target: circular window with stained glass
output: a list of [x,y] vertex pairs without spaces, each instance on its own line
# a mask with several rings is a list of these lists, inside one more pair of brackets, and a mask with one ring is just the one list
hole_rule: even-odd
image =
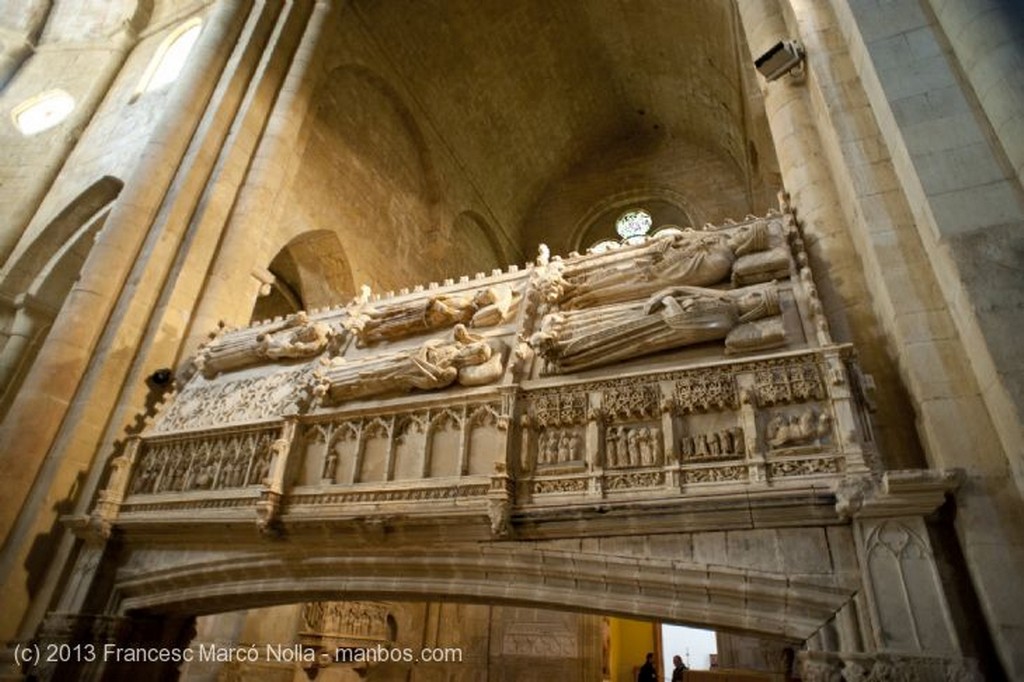
[[643,209],[633,209],[621,215],[616,222],[616,231],[622,239],[628,241],[636,238],[645,236],[649,231],[653,223],[651,214],[647,211]]

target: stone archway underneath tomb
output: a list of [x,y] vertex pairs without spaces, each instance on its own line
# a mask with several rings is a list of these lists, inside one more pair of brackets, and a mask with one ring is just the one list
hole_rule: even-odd
[[[925,523],[956,486],[956,477],[935,471],[881,471],[854,353],[830,337],[792,212],[784,211],[715,228],[646,239],[605,253],[541,258],[529,266],[381,297],[365,293],[347,306],[304,312],[223,333],[198,350],[188,379],[145,432],[127,442],[91,515],[69,520],[84,540],[72,578],[40,636],[50,643],[105,638],[127,647],[134,622],[179,624],[206,613],[315,601],[445,601],[576,611],[696,625],[799,643],[805,677],[892,668],[927,680],[970,675]],[[91,670],[59,666],[60,679],[116,679],[131,672],[116,660]],[[184,634],[156,629],[150,641],[180,642]]]

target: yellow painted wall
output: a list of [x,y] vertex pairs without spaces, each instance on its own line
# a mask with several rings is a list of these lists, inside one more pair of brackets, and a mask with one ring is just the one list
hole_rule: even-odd
[[[654,652],[656,664],[660,659],[660,629],[657,623],[610,618],[610,668],[612,675],[610,682],[635,682],[635,672],[643,663],[648,652]],[[659,669],[659,675],[664,674]]]

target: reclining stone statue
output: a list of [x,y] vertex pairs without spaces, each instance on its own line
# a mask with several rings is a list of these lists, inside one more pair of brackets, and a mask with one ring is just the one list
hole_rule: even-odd
[[518,296],[509,284],[497,284],[472,292],[439,295],[377,307],[368,307],[360,311],[361,320],[358,326],[357,345],[362,347],[450,327],[459,323],[474,327],[484,327],[497,325],[508,319]]
[[288,316],[281,321],[268,327],[258,327],[228,332],[210,342],[197,353],[194,363],[204,376],[211,378],[220,373],[239,369],[271,360],[310,358],[326,351],[331,340],[345,333],[320,320],[311,320],[305,312],[301,311]]
[[654,293],[646,301],[604,306],[585,310],[551,313],[542,320],[540,331],[534,334],[529,343],[549,362],[554,373],[574,372],[678,347],[725,339],[726,351],[742,352],[779,346],[785,343],[785,334],[781,319],[777,287],[774,283],[744,289],[720,290],[689,286],[674,286]]
[[456,382],[465,386],[482,385],[496,380],[503,371],[503,349],[498,341],[489,341],[469,331],[464,324],[455,324],[451,342],[443,339],[431,339],[409,351],[380,355],[354,361],[335,358],[323,369],[319,371],[320,383],[317,392],[336,402],[381,395],[404,393],[415,389],[432,390],[446,387]]
[[566,273],[568,286],[561,302],[562,309],[576,309],[625,301],[651,294],[667,286],[676,285],[708,286],[729,279],[734,262],[741,256],[766,250],[770,247],[768,225],[763,221],[758,221],[731,234],[693,231],[677,232],[651,240],[641,248],[633,259],[618,266],[608,269],[593,267],[578,273]]

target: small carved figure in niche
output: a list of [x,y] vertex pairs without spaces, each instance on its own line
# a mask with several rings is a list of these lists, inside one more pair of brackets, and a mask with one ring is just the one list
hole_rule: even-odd
[[185,479],[188,462],[184,461],[182,456],[178,456],[175,461],[172,477],[171,478],[167,489],[176,491],[178,490],[182,490]]
[[765,250],[769,247],[769,234],[766,222],[759,221],[730,235],[722,233],[689,231],[671,234],[650,240],[631,262],[615,268],[596,269],[568,277],[569,287],[562,301],[563,309],[590,307],[631,300],[648,295],[666,286],[679,285],[707,286],[723,281],[730,276],[733,264],[738,256]]
[[490,499],[488,506],[488,512],[491,528],[492,535],[495,537],[505,537],[509,535],[510,529],[510,505],[508,499]]
[[577,460],[582,459],[583,451],[581,444],[581,438],[578,432],[572,431],[570,438],[570,449],[573,460]]
[[539,435],[537,443],[537,456],[538,464],[547,464],[547,460],[548,434],[546,430]]
[[243,485],[246,472],[247,458],[245,454],[240,452],[235,456],[236,464],[235,473],[232,482],[232,487],[240,487]]
[[194,487],[198,489],[211,489],[216,488],[218,468],[218,462],[215,456],[208,454],[204,459],[202,466],[194,482]]
[[322,479],[325,481],[334,483],[335,479],[338,456],[334,448],[333,447],[328,450],[322,475]]
[[827,412],[823,411],[818,416],[816,434],[819,439],[827,438],[831,433],[831,417]]
[[253,464],[250,476],[247,485],[258,485],[262,484],[269,479],[272,455],[272,451],[270,447],[261,448]]
[[709,443],[708,444],[707,434],[701,434],[695,437],[695,456],[698,458],[705,458],[709,456],[710,452]]
[[637,430],[627,429],[623,429],[626,435],[628,446],[628,455],[627,464],[630,466],[637,466],[640,460],[639,445],[639,438]]
[[719,454],[733,452],[732,447],[733,447],[732,432],[728,429],[720,431],[716,434],[718,436]]
[[642,466],[652,466],[656,464],[656,454],[654,436],[650,428],[644,428],[639,441],[641,461]]
[[605,443],[606,449],[606,462],[607,466],[612,467],[618,466],[618,451],[616,438],[614,436],[614,429],[609,429],[606,433]]
[[224,463],[221,470],[219,478],[215,483],[215,487],[220,488],[230,488],[235,487],[234,479],[236,468],[235,460],[234,457],[229,457]]
[[735,427],[729,430],[733,440],[733,453],[739,455],[745,455],[745,441],[743,429],[740,427]]
[[326,391],[334,401],[339,401],[385,394],[407,392],[414,389],[429,390],[444,388],[456,382],[468,386],[482,385],[498,378],[503,371],[503,349],[498,350],[482,337],[472,333],[462,323],[454,326],[452,342],[434,338],[410,351],[374,357],[351,363],[336,357],[330,365],[320,372]]
[[542,322],[540,331],[531,336],[531,344],[560,372],[573,372],[683,346],[724,339],[727,351],[732,349],[731,339],[738,335],[740,345],[734,349],[746,351],[773,347],[785,343],[785,333],[780,319],[773,319],[770,326],[759,325],[752,330],[746,326],[764,318],[773,318],[781,313],[776,285],[769,285],[729,291],[723,291],[686,286],[672,287],[655,293],[643,304],[629,304],[549,314]]
[[616,435],[618,444],[619,460],[619,466],[629,466],[629,453],[627,435],[625,429],[619,428]]
[[199,458],[193,458],[185,468],[184,473],[180,481],[180,490],[189,490],[196,486],[196,480],[203,465]]
[[155,485],[158,468],[155,458],[151,457],[147,457],[143,460],[130,489],[130,494],[141,494],[153,492]]
[[560,434],[558,449],[558,457],[557,462],[562,463],[567,462],[572,460],[571,441],[568,431],[564,431]]
[[304,626],[306,631],[312,633],[321,633],[325,616],[324,604],[321,602],[309,602],[304,605],[302,614]]
[[683,436],[680,441],[680,455],[685,460],[701,460],[729,458],[743,455],[745,450],[742,427],[731,427],[712,432]]
[[560,440],[559,432],[553,432],[550,435],[546,445],[545,458],[545,464],[555,464],[558,460],[558,451]]

